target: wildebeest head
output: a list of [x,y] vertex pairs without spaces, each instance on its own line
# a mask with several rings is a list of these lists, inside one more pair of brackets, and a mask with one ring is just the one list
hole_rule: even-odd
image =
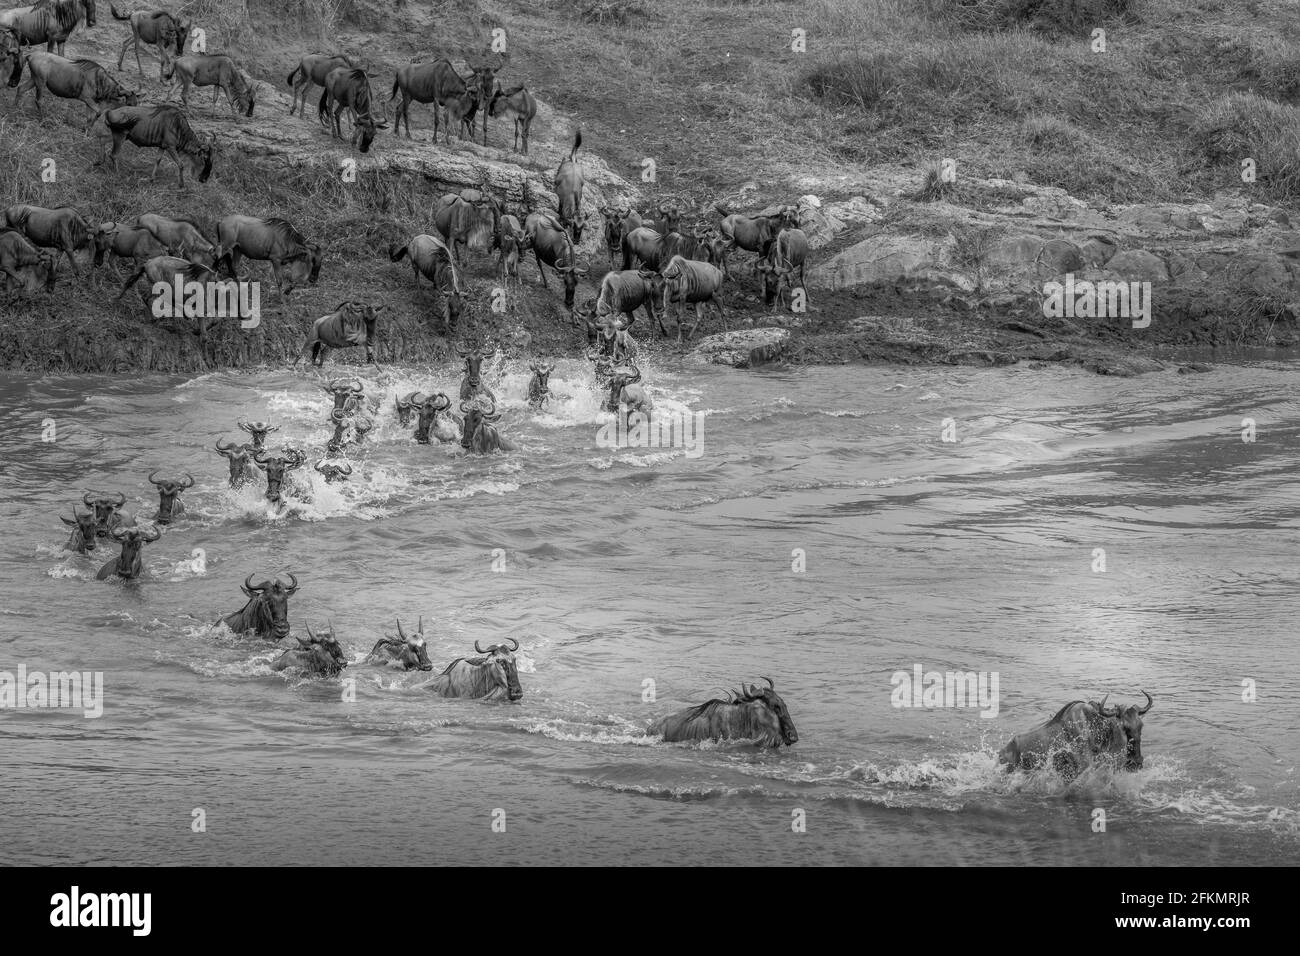
[[245,110],[244,115],[252,118],[255,102],[255,90],[252,79],[248,74],[241,70],[237,74],[241,84],[236,92],[236,108]]
[[464,416],[461,443],[462,448],[474,449],[476,435],[482,427],[486,427],[490,432],[493,425],[501,419],[501,413],[497,411],[495,400],[489,397],[490,409],[485,411],[477,400],[460,403],[460,409]]
[[604,206],[599,211],[603,220],[603,233],[606,244],[610,249],[615,250],[619,249],[621,244],[623,224],[627,211],[613,206]]
[[166,525],[171,522],[177,510],[178,498],[181,492],[194,484],[194,480],[190,474],[186,473],[184,479],[156,479],[157,470],[149,474],[148,479],[158,490],[160,497],[159,509],[155,520],[160,524]]
[[254,454],[254,461],[265,470],[267,481],[267,488],[265,496],[270,502],[280,502],[282,485],[287,472],[300,467],[304,462],[304,456],[295,449],[287,449],[282,456],[267,456],[263,450]]
[[458,354],[464,359],[465,365],[464,380],[473,388],[478,388],[481,383],[481,366],[488,353],[475,350],[471,351],[458,348]]
[[323,476],[328,484],[336,481],[345,480],[352,474],[352,466],[347,462],[334,462],[323,459],[316,462],[314,466],[315,470]]
[[1126,770],[1140,770],[1144,763],[1141,748],[1141,738],[1143,723],[1142,716],[1150,710],[1153,704],[1153,700],[1148,692],[1142,691],[1147,701],[1146,706],[1141,708],[1136,705],[1105,707],[1105,697],[1097,708],[1103,718],[1118,725],[1106,728],[1113,734],[1123,733],[1123,747]]
[[62,522],[75,529],[72,536],[72,540],[75,544],[70,543],[69,547],[74,550],[87,552],[95,550],[96,544],[96,515],[93,509],[82,512],[78,511],[74,503],[73,510],[73,518],[69,519],[65,516],[59,516]]
[[396,660],[407,670],[431,671],[433,667],[427,653],[426,644],[421,616],[418,623],[417,631],[409,635],[404,632],[398,617],[397,622],[398,634],[404,643],[398,653]]
[[478,641],[474,642],[475,651],[486,656],[482,661],[474,662],[488,667],[489,677],[495,688],[504,688],[510,701],[517,701],[524,696],[519,682],[514,654],[519,648],[519,642],[511,638],[507,638],[512,646],[508,647],[504,644],[494,644],[485,649],[481,648]]
[[369,431],[373,429],[374,421],[369,418],[359,414],[353,421],[353,425],[356,443],[363,442]]
[[364,395],[363,386],[359,379],[332,379],[329,384],[321,387],[325,392],[332,395],[334,401],[333,410],[346,411],[359,405],[359,399]]
[[196,134],[196,140],[184,153],[189,162],[192,172],[200,183],[206,183],[210,177],[213,165],[213,156],[215,149],[215,135],[209,132]]
[[334,626],[331,620],[328,624],[329,629],[327,634],[319,635],[312,631],[309,623],[305,624],[308,636],[305,641],[301,636],[296,636],[299,646],[299,651],[307,655],[306,669],[312,672],[327,675],[335,675],[348,665],[346,655],[336,637]]
[[282,276],[282,288],[285,295],[306,284],[316,285],[323,260],[323,253],[320,245],[316,243],[306,243],[302,250],[292,255],[283,261]]
[[289,634],[290,628],[287,612],[288,597],[294,594],[299,586],[296,576],[291,572],[287,572],[292,584],[285,586],[277,577],[274,581],[266,580],[255,586],[252,582],[252,574],[248,575],[240,589],[252,599],[259,600],[264,611],[271,621],[270,629],[274,639],[279,640]]
[[247,473],[251,470],[253,453],[249,445],[230,442],[225,443],[218,439],[214,448],[218,453],[227,458],[229,469],[229,483],[232,488],[240,487],[247,479]]
[[140,552],[144,543],[150,543],[158,540],[163,533],[157,528],[118,527],[109,532],[113,538],[121,544],[121,551],[117,565],[117,573],[121,576],[130,576],[140,558]]
[[564,304],[566,308],[573,309],[578,280],[588,275],[588,268],[579,266],[575,262],[571,264],[567,258],[558,258],[554,269],[563,279],[565,290]]
[[769,688],[760,688],[756,685],[750,685],[739,698],[737,702],[760,702],[766,709],[765,723],[770,722],[772,731],[770,735],[774,739],[778,738],[788,746],[798,742],[798,734],[788,710],[783,700],[775,691],[773,681],[767,677],[761,678],[769,683]]
[[118,224],[114,222],[105,222],[96,227],[92,234],[92,240],[94,253],[93,263],[96,267],[102,266],[106,254],[111,248],[118,231]]
[[427,398],[417,407],[417,426],[415,437],[418,443],[426,444],[430,442],[431,431],[436,424],[439,413],[451,407],[451,399],[445,393],[437,393]]
[[426,399],[425,393],[417,391],[395,397],[395,404],[400,426],[409,426],[412,415]]
[[549,397],[549,376],[554,370],[555,364],[548,364],[530,363],[529,367],[534,376],[529,385],[529,394],[530,400],[538,403],[546,401]]
[[247,422],[241,420],[237,422],[237,427],[249,433],[252,438],[252,450],[256,452],[264,449],[266,436],[270,432],[279,430],[279,426],[273,426],[261,421]]
[[95,496],[88,492],[83,497],[83,504],[92,509],[95,517],[96,532],[97,536],[107,536],[113,527],[121,522],[120,508],[125,504],[125,494],[118,493],[115,497]]
[[610,373],[609,386],[610,390],[607,408],[617,411],[622,391],[626,387],[640,382],[641,374],[638,367],[633,363],[625,366],[616,366],[611,368]]

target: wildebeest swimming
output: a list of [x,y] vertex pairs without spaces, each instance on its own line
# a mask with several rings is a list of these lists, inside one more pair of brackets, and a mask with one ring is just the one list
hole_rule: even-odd
[[138,147],[159,149],[159,153],[150,178],[155,178],[163,157],[169,157],[177,165],[180,186],[184,187],[184,171],[183,156],[200,183],[206,183],[212,172],[215,137],[211,133],[195,134],[186,115],[179,107],[165,105],[126,106],[110,109],[100,114],[93,125],[97,127],[102,123],[106,132],[99,133],[101,140],[111,137],[112,145],[108,158],[113,170],[117,168],[116,158],[124,141],[129,141]]
[[253,451],[249,444],[217,441],[215,451],[227,459],[229,470],[229,486],[234,490],[251,483],[255,483],[261,479],[261,472],[252,461]]
[[399,670],[412,670],[431,671],[433,666],[428,657],[421,615],[416,631],[408,635],[403,630],[398,617],[397,622],[397,637],[386,636],[377,641],[363,662],[369,664],[382,664]]
[[265,498],[273,504],[281,504],[283,492],[292,490],[289,473],[301,467],[305,461],[305,456],[295,449],[286,449],[281,455],[270,455],[264,450],[256,451],[252,460],[264,470],[267,482]]
[[89,28],[96,25],[96,11],[95,0],[40,0],[35,4],[0,13],[0,29],[13,31],[21,45],[36,45],[45,42],[48,52],[63,53],[65,44],[69,37],[83,21]]
[[1087,769],[1100,759],[1108,757],[1129,770],[1139,770],[1143,764],[1141,749],[1142,718],[1151,708],[1154,700],[1143,690],[1147,703],[1142,709],[1135,705],[1106,707],[1106,696],[1100,701],[1074,701],[1065,705],[1050,719],[1027,732],[1014,736],[1000,752],[999,761],[1008,771],[1019,768],[1032,770],[1042,765],[1050,756],[1053,769],[1069,779]]
[[472,698],[494,701],[504,699],[514,702],[522,698],[523,692],[519,682],[514,654],[519,648],[519,643],[511,637],[509,647],[505,644],[493,644],[484,650],[476,640],[474,650],[482,656],[477,658],[459,658],[451,662],[444,671],[427,685],[430,690],[443,697]]
[[121,552],[117,558],[104,564],[97,574],[97,579],[103,580],[114,575],[129,580],[139,577],[142,569],[141,552],[144,544],[157,541],[163,533],[158,528],[118,527],[111,529],[110,536],[121,544]]
[[332,461],[324,459],[317,461],[313,466],[316,471],[323,476],[327,484],[345,480],[353,473],[352,465],[346,461]]
[[139,47],[142,42],[157,49],[160,64],[159,80],[163,80],[163,71],[172,54],[179,56],[184,53],[184,45],[189,29],[189,24],[182,24],[180,20],[165,10],[153,9],[134,12],[127,15],[120,14],[111,3],[110,10],[114,19],[129,22],[130,35],[122,42],[117,68],[120,72],[127,48],[133,46],[139,74],[143,76]]
[[549,402],[550,395],[549,382],[549,376],[555,369],[555,364],[530,363],[529,368],[533,374],[528,385],[528,403],[534,410],[542,410]]
[[301,351],[295,359],[294,366],[307,352],[311,352],[311,364],[321,367],[329,350],[364,345],[367,362],[375,362],[376,326],[378,313],[385,309],[384,304],[373,305],[357,301],[348,301],[339,304],[333,312],[315,320]]
[[179,499],[180,492],[194,485],[194,479],[188,472],[183,479],[159,479],[154,477],[159,473],[153,470],[148,477],[148,481],[157,488],[160,499],[159,508],[154,520],[159,524],[166,525],[184,513],[184,505]]
[[457,353],[464,361],[465,365],[459,393],[460,400],[464,401],[479,395],[485,395],[495,400],[495,396],[491,389],[482,381],[481,366],[484,359],[496,352],[485,352],[480,349],[466,349],[457,347]]
[[702,704],[664,717],[652,723],[648,730],[650,735],[662,735],[666,742],[714,740],[747,740],[764,747],[790,746],[798,742],[798,734],[784,701],[777,693],[771,678],[763,677],[770,687],[762,688],[755,685],[733,693],[728,700],[712,699]]
[[80,512],[74,503],[72,520],[61,515],[60,520],[72,528],[69,538],[64,547],[67,550],[83,554],[95,550],[97,538],[95,514],[94,509]]
[[362,400],[364,396],[364,387],[360,380],[355,378],[337,378],[331,380],[325,385],[321,386],[322,390],[331,396],[333,401],[332,411],[340,411],[349,413],[361,407]]
[[113,529],[119,526],[125,521],[120,512],[121,507],[125,504],[126,496],[120,492],[113,496],[99,495],[88,492],[83,495],[83,504],[87,507],[92,509],[95,515],[97,537],[107,537]]
[[216,623],[223,623],[235,634],[254,633],[257,637],[278,641],[289,634],[291,628],[287,612],[288,600],[299,588],[298,580],[292,572],[287,572],[291,584],[287,586],[278,579],[252,584],[253,575],[249,574],[240,589],[250,598],[242,608],[219,619]]
[[501,415],[497,410],[495,399],[489,394],[490,409],[485,410],[476,402],[460,402],[460,409],[464,416],[460,445],[464,448],[478,454],[484,454],[497,451],[513,451],[513,445],[501,437],[496,427]]
[[428,444],[434,439],[440,442],[449,442],[460,441],[460,425],[452,414],[442,418],[442,413],[447,411],[451,406],[451,399],[443,393],[437,393],[431,396],[426,396],[415,409],[417,416],[417,425],[414,437],[417,443]]
[[346,655],[336,637],[334,626],[331,620],[326,634],[318,635],[312,631],[310,624],[304,624],[309,637],[295,636],[299,646],[286,651],[270,665],[272,670],[279,671],[294,667],[314,676],[335,676],[348,665]]
[[279,431],[279,427],[262,421],[247,422],[241,419],[236,423],[238,428],[250,434],[252,450],[256,452],[264,449],[267,435],[273,432]]
[[626,406],[629,413],[637,412],[647,416],[651,414],[653,407],[653,401],[640,383],[642,374],[636,364],[626,366],[619,366],[611,369],[609,386],[610,390],[605,410],[617,412],[621,406]]

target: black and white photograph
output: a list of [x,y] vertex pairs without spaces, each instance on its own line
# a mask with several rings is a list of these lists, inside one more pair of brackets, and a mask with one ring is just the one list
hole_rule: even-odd
[[[889,867],[1018,870],[1026,900],[1053,895],[1035,869],[1070,868],[1085,882],[1110,869],[1287,868],[1300,864],[1300,476],[1300,5],[1292,0],[205,0],[0,0],[0,765],[0,864],[18,868]],[[1249,929],[1252,898],[1231,880],[1125,882],[1112,876],[1085,907],[1096,926]],[[53,927],[145,926],[139,908],[113,909],[87,874],[26,917]]]

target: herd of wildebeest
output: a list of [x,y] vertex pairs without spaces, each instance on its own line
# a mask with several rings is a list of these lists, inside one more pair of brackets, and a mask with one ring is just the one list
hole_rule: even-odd
[[[553,181],[558,208],[527,211],[523,224],[484,188],[443,196],[432,211],[436,230],[387,249],[392,262],[406,260],[441,293],[443,332],[454,335],[469,291],[462,274],[466,246],[491,246],[504,287],[518,286],[520,257],[532,250],[544,288],[548,266],[563,283],[565,308],[585,326],[598,385],[609,390],[603,407],[618,414],[652,415],[629,330],[641,308],[660,333],[673,302],[680,344],[685,304],[696,307],[692,338],[707,304],[725,321],[720,293],[730,275],[727,254],[736,247],[754,253],[764,301],[770,308],[802,288],[808,242],[793,206],[779,206],[750,217],[718,208],[723,218],[682,229],[680,210],[662,204],[643,216],[628,206],[600,209],[610,265],[596,297],[576,306],[577,280],[587,274],[576,253],[585,224],[579,130]],[[191,128],[187,110],[191,88],[211,86],[236,115],[253,115],[257,85],[228,54],[183,53],[190,26],[163,9],[111,14],[128,25],[117,66],[132,49],[141,75],[140,46],[157,51],[160,81],[170,80],[183,105],[143,104],[95,60],[63,58],[63,44],[80,23],[95,24],[95,0],[44,0],[0,14],[0,75],[7,72],[17,100],[33,90],[39,112],[43,93],[81,101],[91,110],[88,125],[104,143],[104,160],[114,167],[123,142],[159,151],[153,175],[164,157],[175,162],[182,187],[186,163],[202,184],[212,172],[214,136]],[[0,226],[0,272],[23,288],[54,288],[59,255],[79,274],[76,254],[89,248],[98,267],[108,255],[136,266],[119,299],[143,277],[153,285],[236,279],[241,259],[267,261],[282,301],[297,287],[316,282],[321,268],[322,250],[284,219],[231,215],[218,221],[214,242],[195,221],[146,213],[126,222],[89,223],[73,209],[16,205],[5,208]],[[410,103],[433,104],[435,142],[442,125],[472,139],[479,116],[486,145],[490,116],[514,123],[514,149],[527,154],[536,101],[524,86],[504,90],[495,77],[505,60],[468,57],[471,75],[463,78],[446,59],[398,68],[388,102],[398,101],[392,128],[410,137]],[[1108,755],[1127,770],[1140,768],[1142,716],[1152,704],[1143,707],[1072,701],[1048,721],[1008,743],[999,756],[1008,769],[1048,764],[1070,776]],[[419,443],[458,442],[469,454],[508,451],[513,446],[499,434],[496,397],[480,377],[486,348],[457,349],[465,361],[458,416],[445,392],[413,392],[397,398],[395,416]],[[799,738],[788,710],[769,677],[766,686],[752,685],[653,722],[648,731],[670,741],[745,739],[767,748],[794,744]],[[121,514],[126,495],[86,493],[83,512],[74,506],[68,550],[88,555],[104,537],[120,544],[120,554],[99,570],[98,578],[139,578],[142,550],[184,513],[180,493],[195,483],[192,476],[159,478],[151,472],[160,505],[149,523]],[[317,116],[341,140],[344,115],[352,121],[351,145],[366,153],[387,124],[387,106],[372,97],[366,68],[343,54],[304,55],[287,79],[294,92],[289,114],[305,107],[313,83],[322,87]],[[239,421],[250,442],[217,442],[215,450],[227,460],[231,488],[264,482],[269,507],[310,500],[312,488],[293,474],[309,457],[298,447],[270,450],[264,444],[273,424]],[[451,662],[427,687],[441,696],[517,701],[522,697],[512,639]],[[346,450],[364,443],[377,411],[357,379],[333,379],[323,388],[334,397],[327,419],[335,430],[315,468],[327,483],[346,481],[353,472]],[[290,636],[288,601],[300,586],[295,575],[242,584],[246,604],[220,619],[231,631],[277,642]],[[367,361],[374,361],[377,316],[384,306],[350,300],[314,322],[303,349],[318,366],[329,348],[365,347]],[[308,628],[272,665],[318,676],[337,676],[349,662],[331,623],[321,634]],[[417,628],[381,638],[359,664],[431,672],[421,616]],[[545,408],[553,365],[532,363],[528,405]]]

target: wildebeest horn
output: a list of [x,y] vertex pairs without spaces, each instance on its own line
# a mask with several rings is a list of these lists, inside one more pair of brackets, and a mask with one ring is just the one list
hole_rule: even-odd
[[338,408],[335,408],[330,412],[331,420],[337,423],[341,422],[346,418],[344,411]]
[[252,592],[262,591],[267,585],[267,581],[259,585],[252,585],[252,579],[253,575],[250,573],[246,578],[244,585],[245,590]]
[[154,475],[157,474],[157,469],[149,473],[147,480],[151,483],[157,485],[161,483],[155,480]]
[[770,688],[774,690],[774,684],[771,678],[760,675],[760,678],[768,682]]
[[402,641],[407,641],[407,637],[400,623],[400,617],[396,618],[398,634]]
[[218,439],[215,444],[215,449],[220,453],[227,456],[239,447],[237,443],[232,442],[224,443],[222,440]]
[[513,646],[510,648],[511,652],[517,651],[520,646],[519,642],[513,638],[507,638]]
[[1150,710],[1153,704],[1153,698],[1144,690],[1141,692],[1146,696],[1147,702],[1147,706],[1138,710],[1139,715],[1143,715]]
[[423,628],[422,615],[420,615],[418,619],[417,632],[419,635],[423,636]]
[[460,403],[460,411],[463,413],[468,413],[470,409],[469,409],[467,400]]
[[482,654],[489,653],[483,649],[479,646],[479,642],[480,641],[476,640],[474,646],[476,652]]
[[254,453],[254,461],[259,464],[266,464],[267,460],[266,450],[260,450]]
[[342,475],[346,476],[350,476],[353,470],[351,465],[346,462],[339,467],[339,471]]
[[91,492],[86,492],[83,496],[83,503],[87,508],[93,507],[93,500]]
[[1098,705],[1099,712],[1105,713],[1105,703],[1108,698],[1109,694],[1107,693],[1102,699]]
[[349,384],[350,388],[353,393],[361,393],[364,391],[364,387],[359,379],[353,378]]
[[117,495],[117,500],[113,503],[115,507],[121,507],[125,502],[126,498],[124,494],[119,492]]
[[[451,406],[451,399],[444,393],[436,393],[434,397],[435,401],[435,409],[440,411],[445,410]],[[441,405],[436,402],[437,398],[442,400]]]
[[299,588],[298,580],[292,572],[286,572],[292,584],[286,589],[287,594],[292,594]]
[[[312,630],[310,626],[309,622],[304,622],[310,641],[310,643],[318,643],[318,638]],[[301,644],[301,638],[300,641]]]

